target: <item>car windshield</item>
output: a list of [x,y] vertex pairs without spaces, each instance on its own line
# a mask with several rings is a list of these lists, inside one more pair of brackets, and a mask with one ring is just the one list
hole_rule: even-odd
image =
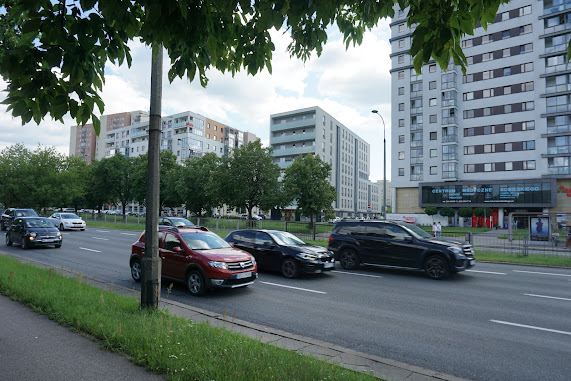
[[80,217],[75,214],[67,213],[63,214],[61,214],[61,218],[66,219],[80,219]]
[[431,238],[432,236],[424,230],[416,225],[411,223],[407,224],[405,224],[404,227],[409,230],[412,234],[418,238]]
[[278,244],[285,246],[298,246],[309,245],[300,239],[296,236],[288,232],[271,232],[273,233],[269,233],[274,239]]
[[189,226],[193,226],[194,224],[188,220],[184,218],[170,218],[170,220],[173,224],[174,226],[178,227]]
[[25,222],[26,227],[29,228],[54,228],[54,225],[49,219],[45,218],[33,218],[31,219],[27,219]]
[[181,234],[181,236],[185,242],[188,247],[193,250],[204,250],[226,248],[232,247],[229,244],[217,235],[213,233],[202,232],[200,233],[191,233]]
[[37,214],[35,211],[31,210],[20,210],[15,213],[16,217],[22,217],[33,216],[37,216]]

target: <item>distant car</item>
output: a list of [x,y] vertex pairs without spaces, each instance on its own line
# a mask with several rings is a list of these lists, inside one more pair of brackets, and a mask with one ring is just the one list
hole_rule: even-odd
[[320,273],[334,269],[334,256],[332,252],[322,247],[309,244],[300,239],[296,236],[288,232],[273,230],[266,230],[244,229],[230,232],[225,240],[234,246],[250,253],[255,257],[260,269],[271,271],[280,271],[285,278],[294,278],[303,273]]
[[4,212],[0,218],[0,229],[3,231],[7,230],[11,225],[15,218],[20,217],[35,216],[39,216],[33,209],[11,208],[7,208]]
[[192,222],[187,219],[179,217],[159,217],[159,221],[158,224],[164,226],[180,227],[191,226],[195,226]]
[[60,212],[52,214],[48,219],[53,222],[54,225],[58,227],[61,232],[68,229],[78,229],[82,231],[86,230],[86,225],[85,221],[75,214],[73,213],[58,213]]
[[[161,272],[163,277],[185,282],[187,288],[192,296],[200,296],[205,294],[207,289],[244,287],[254,283],[258,275],[257,265],[253,256],[246,252],[231,246],[216,234],[209,231],[205,228],[196,226],[179,228],[171,228],[162,226],[159,230],[159,255],[162,260]],[[141,265],[145,250],[145,233],[143,233],[137,242],[133,243],[130,261],[131,275],[135,281],[141,282]]]
[[28,249],[32,247],[39,246],[53,245],[57,248],[61,247],[62,243],[62,234],[47,217],[17,217],[11,225],[6,234],[6,245],[11,247],[13,243],[19,243],[22,249]]

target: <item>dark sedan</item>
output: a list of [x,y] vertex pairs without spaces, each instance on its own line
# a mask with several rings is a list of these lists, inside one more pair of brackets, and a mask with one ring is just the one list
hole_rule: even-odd
[[317,274],[334,269],[334,257],[332,252],[322,247],[309,244],[303,241],[291,233],[273,230],[256,230],[249,229],[232,231],[225,239],[234,246],[250,253],[255,257],[259,269],[270,271],[280,271],[285,278],[294,278],[303,273]]
[[14,243],[18,243],[24,250],[36,246],[49,246],[53,245],[57,248],[61,247],[62,243],[62,234],[49,219],[42,217],[18,217],[13,222],[6,234],[6,245],[10,246]]

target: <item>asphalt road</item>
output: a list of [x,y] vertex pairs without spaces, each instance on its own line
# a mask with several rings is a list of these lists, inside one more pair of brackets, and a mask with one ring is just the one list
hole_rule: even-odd
[[[479,263],[471,270],[444,281],[432,281],[420,273],[369,268],[356,271],[344,271],[337,262],[337,270],[326,274],[289,280],[277,274],[261,273],[257,283],[247,288],[212,292],[201,298],[191,297],[180,284],[167,293],[167,284],[163,283],[162,296],[191,305],[282,330],[331,342],[345,347],[472,380],[568,380],[571,373],[571,270],[537,267]],[[140,287],[130,277],[128,262],[131,244],[139,237],[140,233],[90,228],[84,232],[65,232],[62,249],[43,248],[24,251],[17,246],[0,248],[7,253],[76,271],[130,288]]]

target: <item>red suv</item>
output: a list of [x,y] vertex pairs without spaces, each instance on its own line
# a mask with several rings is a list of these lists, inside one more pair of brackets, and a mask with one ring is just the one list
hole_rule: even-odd
[[[257,265],[253,256],[245,251],[232,247],[224,240],[204,227],[193,226],[184,228],[164,227],[159,228],[159,255],[162,260],[162,273],[163,277],[185,282],[190,293],[195,296],[204,295],[207,289],[224,287],[229,288],[244,287],[254,283],[258,276]],[[132,252],[130,260],[131,275],[135,281],[141,282],[141,261],[144,255],[145,241],[145,233],[143,233],[137,242],[132,245]]]

